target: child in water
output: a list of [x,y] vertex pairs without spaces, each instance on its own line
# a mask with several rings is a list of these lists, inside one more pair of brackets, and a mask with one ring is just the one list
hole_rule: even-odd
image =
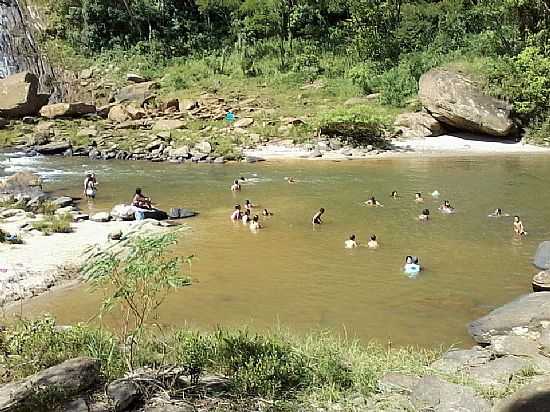
[[400,198],[399,197],[398,192],[396,191],[392,191],[391,196],[391,198],[396,199]]
[[419,259],[410,255],[406,257],[405,264],[403,268],[404,272],[410,275],[415,275],[422,270],[420,265],[419,264]]
[[257,207],[248,200],[246,200],[245,203],[245,209],[250,210],[255,207]]
[[320,208],[320,210],[313,216],[312,220],[312,224],[315,225],[319,225],[323,223],[322,219],[321,219],[324,213],[325,213],[325,209],[324,208]]
[[497,208],[494,212],[488,215],[488,217],[492,217],[497,218],[505,216],[506,217],[510,216],[508,213],[504,214],[500,208]]
[[448,200],[445,200],[443,204],[439,207],[439,210],[443,213],[450,214],[455,212],[455,209],[453,208]]
[[264,208],[262,212],[262,215],[265,216],[271,216],[274,214],[271,212],[266,208]]
[[377,237],[374,233],[370,238],[369,242],[367,244],[368,248],[371,249],[377,249],[379,248],[379,244],[377,240]]
[[235,191],[233,192],[239,191],[241,190],[241,186],[238,180],[235,180],[232,186],[231,187],[231,191]]
[[236,221],[240,220],[242,217],[241,210],[241,206],[238,204],[236,204],[233,212],[231,215],[231,220]]
[[516,215],[515,217],[514,215],[514,224],[513,222],[514,233],[519,236],[523,236],[527,235],[527,233],[524,228],[523,224],[520,217]]
[[348,249],[353,249],[358,247],[358,244],[356,240],[356,236],[357,235],[354,234],[350,235],[349,239],[345,241],[345,248]]
[[249,209],[247,209],[242,216],[242,223],[244,224],[248,224],[250,220],[250,213],[251,213]]
[[261,224],[259,222],[259,216],[257,215],[255,215],[249,225],[250,230],[253,232],[255,232],[262,228]]
[[430,212],[429,209],[424,209],[421,214],[418,218],[419,221],[428,221],[429,219]]
[[371,196],[365,203],[366,205],[373,206],[383,207],[383,204],[376,200],[374,196]]
[[419,192],[418,191],[415,195],[415,202],[420,203],[424,202],[424,200],[421,193]]

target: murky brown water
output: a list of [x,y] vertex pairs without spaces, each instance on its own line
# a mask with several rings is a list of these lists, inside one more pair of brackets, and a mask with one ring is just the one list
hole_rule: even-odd
[[[76,195],[81,192],[81,173],[92,168],[97,172],[101,187],[94,208],[98,210],[129,200],[135,187],[140,185],[160,207],[183,206],[200,210],[201,216],[187,222],[193,230],[182,237],[177,249],[182,255],[196,254],[193,270],[194,285],[171,296],[161,310],[162,323],[210,328],[221,325],[263,328],[280,324],[296,331],[324,328],[356,336],[364,340],[374,339],[402,344],[437,345],[470,344],[466,329],[468,322],[530,290],[530,280],[535,271],[530,262],[538,241],[550,238],[550,158],[546,156],[492,157],[389,160],[335,163],[313,162],[223,166],[101,162],[82,165],[75,159],[45,159],[37,165],[44,170],[57,169],[69,174],[55,176],[49,188]],[[100,296],[83,287],[46,294],[23,306],[25,314],[53,313],[62,322],[84,321],[96,313]],[[229,220],[233,205],[246,199],[272,210],[275,216],[263,220],[266,228],[256,235]],[[512,218],[491,219],[486,215],[497,207],[522,217],[530,236],[519,241],[512,236]],[[365,241],[372,232],[377,234],[381,244],[380,250],[345,250],[342,244],[350,233],[356,233],[360,241]],[[404,257],[409,254],[418,255],[426,269],[417,279],[410,279],[400,271]],[[442,215],[436,211],[438,203],[428,195],[436,188],[457,207],[456,215]],[[324,227],[312,230],[311,215],[321,206],[327,209]],[[238,195],[227,190],[237,175],[251,179]],[[431,208],[433,220],[426,225],[414,221],[423,207]],[[386,205],[382,208],[371,208],[361,205],[372,193]],[[425,192],[426,206],[413,202],[415,191]],[[402,199],[392,200],[389,196],[393,189],[400,192]],[[285,178],[292,175],[300,182],[289,186]]]

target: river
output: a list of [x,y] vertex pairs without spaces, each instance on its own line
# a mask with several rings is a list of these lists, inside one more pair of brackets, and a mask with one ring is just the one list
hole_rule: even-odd
[[[213,329],[216,325],[243,326],[260,329],[281,325],[297,332],[326,329],[368,340],[428,346],[446,345],[472,346],[465,328],[468,322],[530,290],[531,277],[536,273],[530,262],[538,242],[550,238],[550,158],[546,156],[518,156],[417,158],[341,162],[301,161],[280,163],[212,165],[167,164],[136,162],[93,162],[76,158],[11,159],[6,173],[30,167],[47,177],[46,190],[80,197],[84,171],[95,170],[101,187],[96,201],[81,206],[90,212],[108,210],[115,204],[129,201],[137,185],[163,209],[178,206],[200,210],[200,216],[185,222],[193,229],[182,236],[176,250],[183,255],[196,255],[192,267],[193,285],[170,296],[161,309],[161,323]],[[101,294],[83,286],[50,292],[22,305],[25,316],[51,312],[63,323],[86,321],[96,313]],[[247,200],[273,211],[274,216],[262,220],[266,228],[255,234],[228,219],[234,204]],[[506,213],[521,215],[529,235],[521,240],[512,236],[512,217],[490,218],[486,215],[499,206]],[[382,245],[379,250],[344,250],[344,241],[352,232],[363,242],[374,232]],[[400,272],[405,255],[418,255],[425,270],[414,280]],[[319,207],[326,208],[325,225],[313,230],[310,218]],[[440,201],[448,198],[458,211],[453,215],[443,215],[436,211]],[[424,206],[432,211],[432,220],[425,225],[414,220]],[[246,177],[241,194],[228,191],[233,178]],[[373,194],[385,205],[374,209],[361,204]],[[426,202],[423,206],[412,201],[417,190],[425,195]],[[442,194],[439,200],[432,199],[429,194],[436,189]],[[402,197],[395,201],[388,195],[396,189]],[[299,183],[287,184],[287,176],[293,176]]]

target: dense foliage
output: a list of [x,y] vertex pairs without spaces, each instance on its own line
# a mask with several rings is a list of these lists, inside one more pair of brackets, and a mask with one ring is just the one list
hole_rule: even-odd
[[[186,57],[185,66],[191,76],[170,77],[173,88],[184,87],[195,77],[216,73],[228,73],[228,67],[232,64],[239,68],[242,76],[271,76],[275,73],[293,73],[310,82],[320,76],[352,79],[365,93],[381,92],[381,103],[404,107],[416,96],[419,75],[432,67],[460,60],[467,63],[481,57],[483,64],[476,66],[478,73],[484,76],[491,92],[511,100],[524,125],[539,129],[548,119],[550,36],[550,0],[197,0],[51,0],[52,23],[47,34],[51,38],[62,39],[80,52],[89,55],[115,49],[131,49],[132,53],[146,56],[158,68],[178,57]],[[201,60],[200,67],[189,62]]]

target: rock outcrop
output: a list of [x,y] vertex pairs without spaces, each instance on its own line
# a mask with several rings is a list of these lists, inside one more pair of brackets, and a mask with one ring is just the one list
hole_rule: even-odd
[[497,336],[506,335],[536,336],[540,335],[543,324],[550,322],[550,292],[540,292],[522,296],[514,301],[494,310],[487,315],[471,323],[468,327],[469,333],[478,343],[485,344],[490,344],[492,339]]
[[41,107],[48,103],[49,95],[43,95],[38,93],[39,81],[37,76],[29,72],[22,72],[0,79],[0,117],[11,118],[21,118],[25,116],[37,114]]
[[415,113],[405,113],[398,115],[395,121],[395,125],[402,133],[406,137],[421,137],[438,136],[444,133],[443,127],[439,121],[429,114],[424,112],[419,112]]
[[439,69],[431,69],[419,79],[419,97],[422,104],[435,119],[443,123],[460,130],[500,137],[511,136],[515,131],[515,125],[510,115],[511,107],[507,102],[486,95],[473,80],[462,74],[449,70]]

